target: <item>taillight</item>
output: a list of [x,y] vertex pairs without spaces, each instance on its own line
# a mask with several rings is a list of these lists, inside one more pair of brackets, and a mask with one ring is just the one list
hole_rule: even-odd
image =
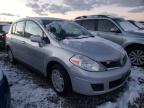
[[7,34],[6,37],[6,38],[10,39],[11,37],[12,36]]

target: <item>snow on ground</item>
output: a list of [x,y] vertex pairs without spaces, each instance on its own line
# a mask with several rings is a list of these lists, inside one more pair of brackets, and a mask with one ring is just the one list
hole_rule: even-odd
[[127,90],[123,93],[122,94],[117,100],[116,102],[107,102],[99,106],[98,108],[127,108],[128,106],[128,104],[134,105],[138,107],[138,106],[135,102],[140,96],[141,93],[144,93],[144,70],[141,68],[133,67],[131,70],[131,74],[130,78],[128,82],[128,86]]
[[131,70],[132,72],[127,84],[123,87],[116,91],[106,94],[98,96],[85,96],[76,94],[72,94],[72,96],[64,98],[61,97],[56,94],[51,88],[51,86],[49,82],[43,77],[39,75],[34,73],[33,70],[30,70],[26,67],[20,64],[14,65],[10,64],[7,60],[6,58],[6,54],[0,54],[0,70],[2,70],[7,77],[10,84],[11,94],[11,100],[13,108],[97,108],[95,107],[102,108],[131,108],[130,104],[135,106],[135,107],[139,108],[139,107],[136,102],[136,101],[139,97],[141,93],[144,93],[144,69],[135,67],[134,66]]
[[[2,70],[7,77],[10,84],[11,93],[12,103],[12,108],[61,108],[61,103],[62,99],[58,99],[61,97],[57,97],[56,93],[51,89],[49,85],[46,85],[46,83],[45,79],[38,84],[38,82],[35,82],[40,80],[39,77],[34,79],[33,81],[33,78],[31,76],[32,73],[25,73],[25,71],[29,71],[27,69],[25,70],[20,66],[15,66],[9,63],[8,63],[1,61],[0,62],[0,70]],[[55,104],[54,100],[58,100]],[[53,99],[51,98],[57,98],[55,99],[51,100]],[[36,77],[35,75],[34,77]],[[42,76],[41,78],[43,78]],[[17,69],[18,68],[20,69]]]

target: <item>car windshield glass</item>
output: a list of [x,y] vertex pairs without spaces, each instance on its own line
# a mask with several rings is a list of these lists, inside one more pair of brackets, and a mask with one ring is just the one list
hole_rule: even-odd
[[138,30],[140,29],[133,24],[125,20],[116,20],[117,22],[121,27],[124,31],[133,31]]
[[54,21],[45,25],[46,29],[55,35],[58,39],[73,38],[85,38],[93,36],[87,31],[87,30],[75,23],[70,21]]

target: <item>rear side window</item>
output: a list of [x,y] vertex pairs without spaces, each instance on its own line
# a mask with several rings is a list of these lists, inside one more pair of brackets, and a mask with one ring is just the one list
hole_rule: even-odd
[[30,36],[35,35],[43,36],[43,32],[39,25],[32,21],[28,21],[26,22],[25,33],[25,37],[29,38]]
[[12,29],[13,34],[21,36],[25,35],[24,34],[24,21],[19,21],[21,22],[17,22],[16,25],[13,26],[13,31]]
[[92,19],[88,19],[90,20],[83,20],[81,23],[81,25],[87,29],[87,30],[91,30],[95,31],[96,29],[96,21]]
[[117,28],[115,24],[114,24],[110,21],[105,19],[102,19],[98,20],[98,29],[97,27],[98,31],[109,32],[110,32],[112,28]]

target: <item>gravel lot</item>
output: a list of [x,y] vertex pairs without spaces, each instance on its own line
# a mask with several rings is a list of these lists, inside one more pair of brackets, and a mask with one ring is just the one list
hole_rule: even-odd
[[6,53],[2,52],[0,54],[0,69],[4,72],[8,79],[10,84],[11,94],[12,107],[15,108],[97,108],[95,107],[104,108],[144,108],[144,103],[143,105],[144,98],[144,94],[143,96],[144,90],[144,73],[143,75],[144,70],[136,67],[132,68],[133,71],[137,71],[141,73],[143,73],[142,74],[138,76],[134,74],[133,76],[136,76],[132,79],[131,77],[128,82],[128,83],[119,89],[113,92],[106,94],[98,96],[85,96],[73,93],[72,93],[70,97],[65,97],[65,98],[58,96],[51,88],[50,80],[49,82],[44,76],[40,75],[33,72],[35,71],[25,66],[20,63],[15,64],[17,65],[13,65],[10,63],[8,61]]

